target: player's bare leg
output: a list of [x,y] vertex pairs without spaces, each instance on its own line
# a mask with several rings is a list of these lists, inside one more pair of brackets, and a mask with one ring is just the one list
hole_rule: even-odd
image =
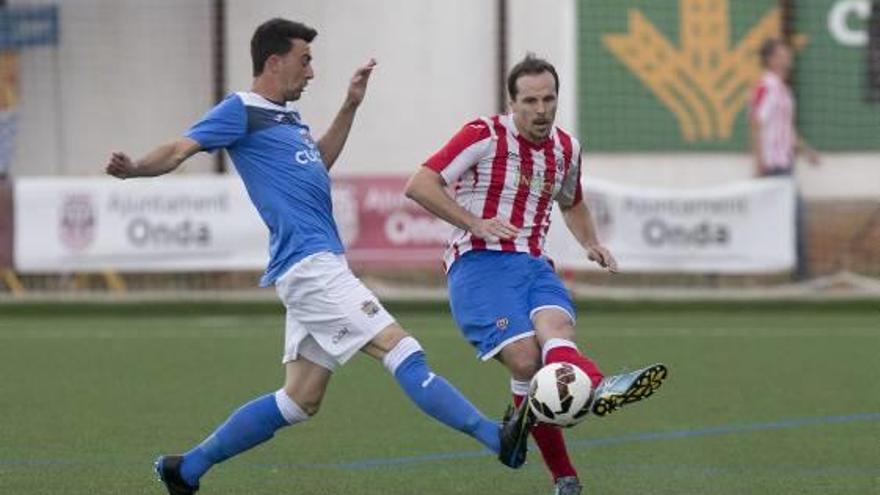
[[535,419],[528,407],[525,397],[528,392],[529,382],[540,367],[540,354],[537,343],[533,337],[526,337],[510,343],[503,347],[497,356],[498,360],[511,372],[511,389],[513,396],[513,405],[509,407],[504,417],[504,434],[514,445],[514,450],[525,454],[527,450],[527,443],[529,432],[534,433]]
[[535,326],[537,339],[542,351],[542,360],[545,365],[557,362],[567,362],[578,367],[588,375],[595,389],[604,377],[597,364],[580,352],[575,343],[575,330],[571,316],[561,308],[549,307],[538,311],[531,317]]
[[331,371],[305,358],[301,358],[285,364],[285,383],[283,389],[286,394],[310,417],[318,413],[332,375]]
[[537,312],[533,317],[536,329],[536,335],[542,347],[545,364],[556,362],[567,362],[579,367],[590,377],[594,387],[591,409],[595,415],[605,416],[625,405],[640,401],[652,395],[661,385],[669,374],[664,364],[654,364],[631,372],[604,377],[593,361],[581,354],[574,343],[574,323],[566,312],[556,308],[548,308]]
[[[570,459],[565,442],[562,429],[553,425],[541,423],[535,423],[531,430],[532,435],[552,476],[554,484],[554,495],[579,495],[582,489],[577,472]],[[515,404],[527,408],[525,400],[528,393],[530,380],[542,365],[541,351],[536,338],[532,337],[518,341],[507,346],[502,350],[500,358],[511,372],[512,377],[511,384]]]
[[[499,355],[499,360],[507,367],[511,374],[511,388],[514,404],[517,408],[515,416],[522,422],[522,416],[531,416],[525,399],[528,393],[530,380],[542,365],[541,358],[541,352],[536,339],[532,337],[528,337],[509,344],[502,349]],[[528,418],[528,423],[531,427],[531,433],[542,454],[545,463],[551,474],[554,484],[558,485],[563,480],[564,489],[570,485],[571,478],[577,481],[577,473],[569,457],[561,429],[553,425],[538,423],[534,423],[534,418]],[[562,493],[569,494],[578,492],[563,491]]]

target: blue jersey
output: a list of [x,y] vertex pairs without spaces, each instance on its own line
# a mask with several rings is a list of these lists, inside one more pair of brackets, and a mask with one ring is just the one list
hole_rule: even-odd
[[324,251],[339,253],[345,252],[332,214],[331,187],[329,175],[315,142],[310,136],[309,127],[302,123],[299,113],[288,107],[278,105],[255,93],[241,92],[230,95],[211,110],[187,132],[186,136],[198,142],[204,151],[212,151],[221,148],[227,149],[252,201],[270,232],[270,260],[261,282],[263,286],[270,285],[295,263],[312,254]]

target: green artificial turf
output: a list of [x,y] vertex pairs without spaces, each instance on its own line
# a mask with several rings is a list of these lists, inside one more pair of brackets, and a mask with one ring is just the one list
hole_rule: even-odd
[[[671,376],[655,397],[603,419],[592,418],[565,433],[588,494],[880,494],[880,312],[871,305],[738,305],[591,304],[579,309],[579,344],[610,373],[659,361],[668,364]],[[282,313],[279,305],[193,304],[0,306],[0,494],[163,494],[150,471],[156,454],[185,451],[209,433],[239,405],[281,386]],[[272,441],[214,468],[201,482],[204,494],[551,494],[553,489],[535,448],[526,467],[516,472],[503,467],[473,440],[433,422],[410,403],[379,363],[360,355],[335,374],[320,413],[309,422],[280,431]],[[396,306],[397,319],[423,343],[432,367],[455,384],[485,413],[499,417],[509,398],[509,384],[501,365],[477,361],[443,305]]]

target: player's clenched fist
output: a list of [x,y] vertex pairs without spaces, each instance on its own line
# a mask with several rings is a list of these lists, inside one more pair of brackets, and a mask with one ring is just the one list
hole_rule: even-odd
[[132,160],[125,154],[121,152],[113,152],[105,168],[105,172],[110,175],[121,179],[125,179],[133,176],[136,168]]

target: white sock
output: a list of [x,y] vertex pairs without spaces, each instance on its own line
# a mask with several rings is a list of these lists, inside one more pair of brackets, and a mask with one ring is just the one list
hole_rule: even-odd
[[423,351],[423,349],[417,340],[411,336],[407,336],[399,341],[396,346],[385,355],[383,359],[383,365],[393,376],[398,368],[410,355]]
[[275,401],[282,415],[287,423],[291,425],[308,420],[311,417],[303,411],[298,404],[293,401],[283,389],[279,389],[275,394]]
[[524,396],[528,395],[530,386],[530,381],[521,381],[511,377],[510,383],[511,391],[514,395],[520,396]]

